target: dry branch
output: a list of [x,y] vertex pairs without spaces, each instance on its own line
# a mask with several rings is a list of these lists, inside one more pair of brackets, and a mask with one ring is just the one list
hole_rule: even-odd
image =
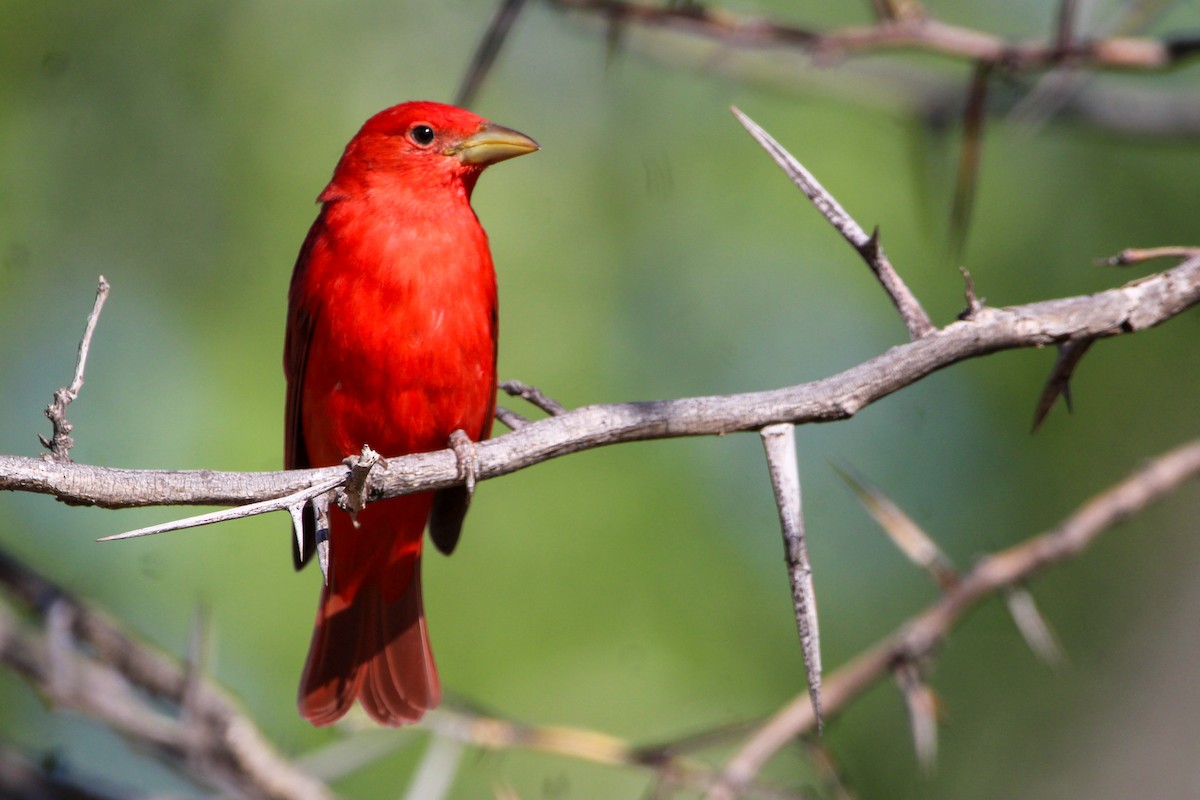
[[863,53],[877,53],[902,49],[929,52],[971,62],[987,62],[1013,71],[1047,69],[1068,61],[1079,69],[1164,70],[1200,53],[1200,38],[1193,36],[1164,40],[1123,36],[1064,39],[1061,33],[1042,40],[1013,41],[984,31],[942,22],[926,15],[907,15],[900,19],[884,19],[874,24],[825,30],[786,23],[764,17],[749,16],[692,3],[655,4],[614,0],[552,0],[551,4],[565,10],[591,14],[610,23],[665,29],[713,39],[728,47],[751,48],[776,47],[799,48],[823,59]]
[[50,451],[45,457],[60,462],[70,462],[70,450],[73,445],[72,431],[73,427],[66,417],[66,409],[78,396],[83,386],[85,369],[91,343],[99,317],[110,290],[110,286],[104,276],[100,276],[93,308],[88,317],[78,351],[76,366],[72,381],[68,386],[58,389],[54,394],[54,399],[44,412],[52,425],[52,435],[49,439],[39,435],[40,443]]
[[739,121],[821,213],[865,261],[889,296],[913,340],[934,332],[935,327],[919,302],[902,280],[883,251],[877,227],[869,237],[859,224],[801,163],[752,119],[735,107],[731,110]]
[[[989,111],[1004,114],[1018,101],[1017,121],[1041,120],[1052,114],[1129,136],[1193,136],[1200,132],[1200,94],[1185,88],[1161,89],[1146,85],[1096,84],[1082,80],[1099,72],[1165,70],[1179,65],[1200,52],[1200,35],[1158,39],[1127,36],[1145,22],[1128,13],[1120,35],[1080,38],[1077,31],[1060,28],[1037,40],[1011,41],[991,33],[937,22],[915,3],[874,2],[881,19],[872,25],[826,30],[791,24],[767,17],[745,16],[693,3],[640,3],[605,0],[551,0],[551,5],[584,22],[604,26],[610,41],[619,41],[629,50],[670,65],[731,75],[740,80],[790,92],[817,90],[844,104],[848,102],[911,113],[938,128],[963,105],[961,78],[938,65],[891,58],[864,58],[906,51],[932,52],[967,65],[987,63],[1007,75],[1040,75],[1045,80],[1017,98],[995,98]],[[835,61],[837,69],[809,69],[828,66]],[[1063,34],[1074,34],[1064,47]],[[769,50],[769,57],[755,56]]]
[[31,628],[0,604],[0,661],[22,675],[57,708],[71,709],[96,719],[137,744],[199,786],[217,788],[237,796],[294,800],[324,800],[333,796],[323,784],[297,769],[275,751],[252,722],[221,691],[180,665],[177,660],[149,647],[98,611],[0,551],[0,582],[14,602],[43,623],[45,633]]
[[[1002,350],[1045,347],[1071,341],[1111,337],[1143,330],[1168,320],[1200,302],[1200,259],[1197,255],[1175,267],[1102,292],[1004,308],[981,307],[968,319],[956,321],[925,337],[895,347],[850,369],[818,381],[761,392],[633,403],[588,406],[529,423],[508,434],[478,444],[478,480],[487,480],[567,454],[617,443],[757,430],[774,423],[803,424],[847,419],[866,406],[952,364]],[[273,472],[249,472],[132,470],[0,455],[0,489],[48,494],[69,502],[113,508],[187,504],[234,505],[276,499],[348,473],[345,467]],[[461,480],[454,451],[443,451],[389,458],[387,468],[373,470],[367,493],[371,501],[450,486]]]
[[[1200,476],[1200,440],[1195,440],[1161,455],[1123,481],[1089,500],[1056,528],[984,558],[941,598],[897,628],[896,632],[827,676],[823,689],[824,710],[830,718],[901,663],[917,663],[931,656],[964,615],[987,597],[1021,585],[1046,568],[1075,557],[1105,531],[1175,490],[1183,482]],[[744,781],[753,779],[764,765],[795,737],[813,728],[815,723],[808,695],[799,695],[781,709],[750,737],[726,765],[724,782],[709,793],[706,800],[731,800]]]

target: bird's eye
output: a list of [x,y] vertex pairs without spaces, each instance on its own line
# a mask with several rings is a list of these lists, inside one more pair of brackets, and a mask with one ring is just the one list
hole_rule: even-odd
[[433,128],[425,124],[413,125],[409,132],[409,137],[413,142],[422,147],[430,145],[436,139],[436,134]]

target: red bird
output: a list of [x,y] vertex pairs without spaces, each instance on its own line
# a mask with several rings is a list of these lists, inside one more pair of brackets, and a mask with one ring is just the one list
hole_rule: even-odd
[[[368,445],[387,457],[446,448],[455,430],[478,442],[490,434],[495,398],[497,319],[495,275],[486,235],[468,202],[477,179],[486,166],[539,149],[532,139],[455,107],[429,102],[409,102],[387,109],[368,120],[346,148],[327,187],[318,197],[322,207],[301,249],[291,281],[284,358],[287,387],[285,460],[287,469],[336,465]],[[355,518],[331,508],[328,573],[298,694],[299,713],[317,726],[340,720],[357,698],[373,720],[392,726],[415,721],[439,702],[440,688],[427,636],[420,585],[420,553],[427,520],[435,544],[446,554],[454,549],[469,498],[465,487],[412,495],[366,506]],[[315,551],[315,520],[310,508],[293,554],[299,569]]]

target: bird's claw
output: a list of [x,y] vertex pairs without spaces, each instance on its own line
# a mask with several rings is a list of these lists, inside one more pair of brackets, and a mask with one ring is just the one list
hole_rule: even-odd
[[378,464],[382,464],[386,469],[387,461],[368,445],[364,444],[360,455],[349,457],[343,461],[350,468],[350,475],[344,487],[339,493],[338,504],[353,516],[364,508],[367,502],[366,497],[367,483],[371,470]]
[[476,443],[461,429],[456,429],[450,434],[449,445],[455,454],[457,462],[457,477],[463,481],[468,497],[472,496],[475,488],[479,462],[479,458]]

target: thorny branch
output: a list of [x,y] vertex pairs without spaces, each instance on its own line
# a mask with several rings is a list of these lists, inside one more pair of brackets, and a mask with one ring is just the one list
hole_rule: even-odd
[[738,120],[822,214],[865,261],[888,294],[901,316],[910,336],[914,340],[933,333],[934,327],[923,307],[901,279],[882,249],[878,227],[869,237],[857,222],[799,161],[786,150],[760,126],[736,107],[731,109]]
[[[511,412],[498,414],[514,432],[477,445],[476,479],[497,477],[558,456],[620,442],[760,430],[776,471],[786,460],[773,434],[799,424],[847,419],[870,404],[948,365],[1001,350],[1056,345],[1082,354],[1088,343],[1158,325],[1200,302],[1200,255],[1188,248],[1126,252],[1113,263],[1130,263],[1163,254],[1185,259],[1178,266],[1108,291],[1006,308],[989,308],[973,299],[969,315],[937,329],[882,254],[877,235],[869,236],[789,153],[740,112],[739,119],[865,259],[901,313],[912,340],[830,378],[780,389],[734,395],[590,406],[569,411],[534,388],[513,381],[501,387],[551,415],[533,422]],[[818,695],[820,670],[809,572],[801,550],[790,561],[797,618],[810,675],[810,693],[793,701],[755,731],[719,774],[612,740],[597,750],[563,744],[602,741],[588,731],[576,739],[549,728],[523,728],[513,723],[477,726],[460,739],[482,747],[530,745],[607,763],[653,767],[662,782],[706,789],[714,800],[748,792],[767,797],[792,796],[754,784],[760,768],[793,738],[819,722],[822,705],[831,717],[869,685],[893,673],[906,694],[922,759],[931,759],[936,743],[931,694],[917,668],[971,607],[995,592],[1011,592],[1038,570],[1076,555],[1101,531],[1161,496],[1200,471],[1200,441],[1175,450],[1084,507],[1058,529],[982,561],[974,570],[943,586],[944,597],[899,631],[835,672]],[[260,797],[325,797],[328,789],[274,754],[254,727],[216,690],[142,645],[56,587],[43,584],[23,600],[46,618],[47,634],[39,636],[0,611],[0,657],[42,689],[54,702],[98,717],[202,782]],[[103,278],[72,385],[64,389],[50,460],[0,455],[0,489],[50,494],[63,501],[114,508],[175,504],[243,504],[239,508],[131,532],[126,538],[276,510],[295,511],[303,502],[327,502],[330,492],[369,501],[451,486],[465,479],[454,450],[392,458],[369,472],[341,467],[273,473],[125,470],[71,463],[65,406],[79,394],[88,346],[106,287]],[[790,546],[799,538],[798,494],[776,479],[780,515]],[[0,579],[19,595],[37,582],[9,560],[0,560]],[[140,703],[141,692],[173,705],[174,715]],[[506,731],[509,738],[488,741],[486,732]],[[1056,369],[1064,389],[1070,370]]]
[[[138,739],[195,781],[262,797],[327,797],[325,787],[273,752],[250,721],[240,715],[218,689],[139,641],[92,608],[0,553],[0,584],[29,611],[46,619],[47,629],[66,629],[68,636],[32,633],[0,608],[0,661],[16,669],[57,704],[94,716],[129,737]],[[829,676],[823,693],[825,713],[832,717],[873,684],[895,672],[911,704],[932,698],[913,667],[929,657],[968,611],[988,597],[1017,588],[1041,571],[1078,555],[1102,533],[1200,474],[1200,439],[1162,455],[1114,487],[1096,496],[1053,530],[983,559],[968,573],[943,585],[943,597]],[[718,775],[703,765],[669,754],[683,747],[638,747],[600,732],[522,725],[512,721],[462,712],[437,712],[425,724],[436,735],[487,749],[528,748],[598,763],[651,769],[664,784],[708,790],[708,800],[728,800],[735,797],[792,798],[793,794],[756,783],[760,768],[792,740],[817,724],[809,695],[800,695],[755,730]],[[160,701],[178,705],[190,697],[187,721],[161,713]],[[913,714],[923,725],[925,747],[935,746],[931,714]],[[307,769],[319,772],[315,758],[307,758]],[[729,736],[710,737],[714,745]],[[358,751],[363,742],[350,739]]]
[[[142,746],[196,785],[220,789],[233,796],[298,800],[333,798],[332,792],[314,775],[335,781],[348,771],[395,752],[403,732],[374,730],[336,742],[328,749],[289,762],[269,747],[258,728],[210,681],[191,667],[154,649],[110,619],[0,550],[0,585],[18,606],[41,623],[41,631],[20,621],[0,602],[0,663],[17,671],[58,708],[75,710],[101,722]],[[668,747],[642,746],[596,731],[558,726],[537,726],[463,710],[444,709],[430,714],[421,725],[437,738],[490,751],[531,750],[599,764],[645,770],[672,786],[704,791],[718,784],[718,771],[698,760],[670,753]],[[50,776],[0,750],[0,797],[8,787],[25,795],[21,787],[58,792],[50,796],[72,797]],[[798,793],[751,782],[744,787],[744,797],[768,800],[800,800]],[[79,794],[79,799],[101,800],[103,796]],[[348,747],[356,751],[352,759],[343,752]]]
[[[852,368],[817,381],[762,392],[587,406],[525,424],[515,431],[478,444],[477,481],[489,480],[556,457],[616,443],[758,430],[774,423],[803,424],[847,419],[870,404],[954,363],[1003,350],[1044,347],[1074,340],[1099,339],[1132,333],[1163,323],[1200,302],[1200,256],[1193,256],[1175,267],[1102,292],[1003,308],[981,307],[968,319],[955,321],[918,340],[899,345]],[[68,502],[114,508],[166,505],[233,505],[274,500],[347,475],[346,467],[273,472],[226,472],[207,470],[133,470],[2,455],[0,459],[0,489],[48,494]],[[453,450],[388,458],[388,467],[373,470],[367,492],[371,501],[451,486],[461,479]]]
[[988,62],[1012,71],[1047,69],[1067,61],[1079,68],[1135,70],[1164,70],[1200,53],[1200,37],[1181,37],[1170,40],[1117,36],[1105,38],[1065,38],[1060,34],[1044,40],[1014,41],[980,30],[938,21],[924,13],[880,20],[876,24],[824,30],[776,21],[765,17],[748,16],[696,3],[656,4],[615,0],[551,0],[552,4],[565,10],[601,16],[608,24],[633,24],[707,37],[728,46],[745,48],[782,47],[801,48],[818,58],[829,59],[855,54],[905,49],[930,52],[971,62]]
[[[899,626],[894,633],[827,676],[822,693],[826,718],[831,718],[872,685],[888,675],[898,663],[918,663],[936,652],[937,648],[968,611],[993,594],[1021,585],[1039,572],[1079,555],[1103,532],[1177,489],[1183,482],[1200,477],[1200,440],[1191,441],[1158,457],[1116,485],[1089,500],[1056,528],[982,559],[934,603]],[[707,800],[732,800],[743,781],[753,778],[770,759],[798,735],[814,728],[815,721],[808,695],[799,695],[775,714],[743,744],[726,765],[723,783],[708,793]]]
[[186,670],[176,660],[144,644],[104,615],[0,551],[0,583],[10,600],[44,623],[45,634],[33,629],[0,604],[0,661],[23,676],[54,705],[97,719],[200,785],[223,790],[238,796],[295,800],[324,800],[333,796],[322,784],[301,771],[276,752],[253,723],[220,690]]

